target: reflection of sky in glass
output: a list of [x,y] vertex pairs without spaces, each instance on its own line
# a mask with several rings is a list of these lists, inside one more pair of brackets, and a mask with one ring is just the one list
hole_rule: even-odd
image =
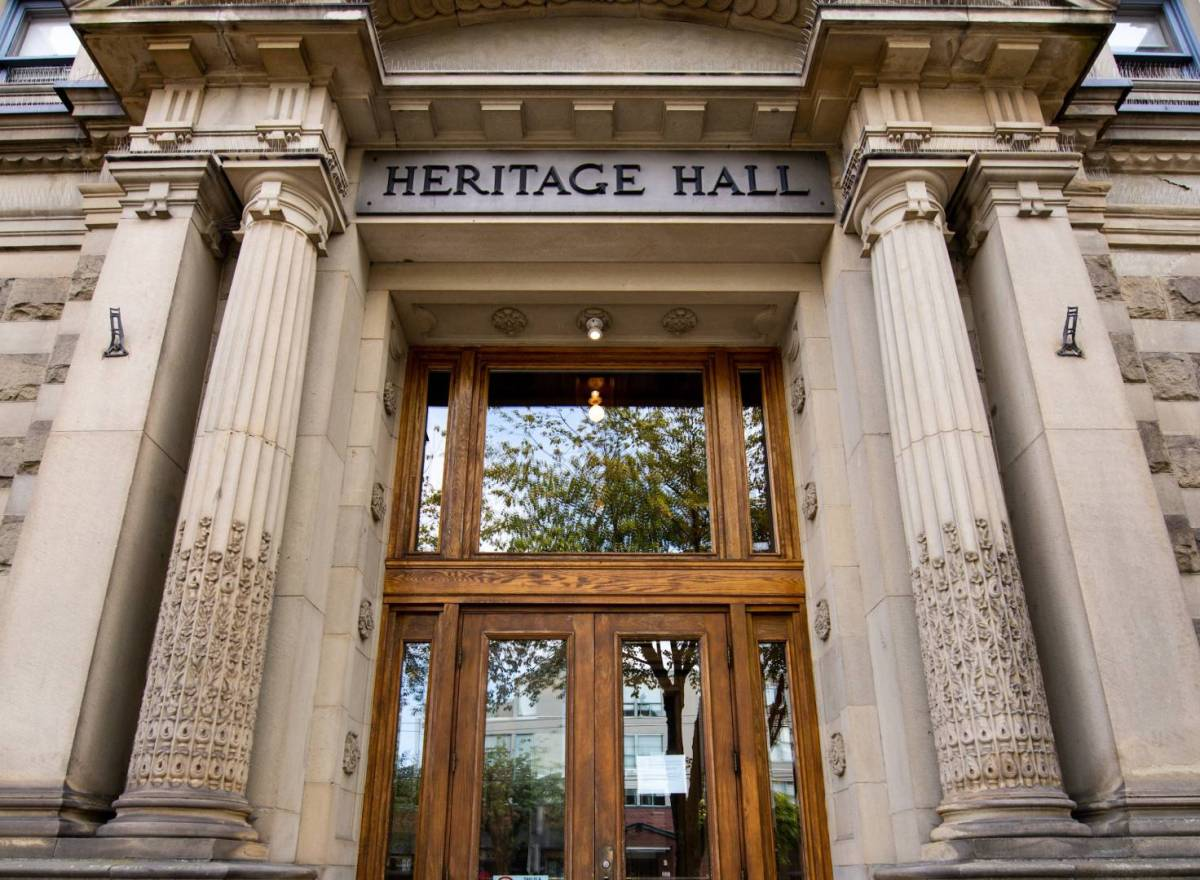
[[762,373],[758,370],[746,370],[739,373],[743,416],[744,444],[746,457],[753,552],[772,552],[774,548],[766,431],[764,418]]
[[[499,373],[493,376],[487,416],[480,547],[484,552],[703,552],[711,549],[702,379],[699,374],[616,374],[588,378],[586,374],[542,373],[524,390],[520,381],[533,374]],[[588,418],[588,382],[601,383],[604,418],[597,423]]]
[[448,418],[448,406],[450,374],[446,371],[432,371],[428,378],[428,385],[424,441],[422,453],[422,472],[416,543],[415,549],[420,552],[436,552],[440,545],[440,523]]

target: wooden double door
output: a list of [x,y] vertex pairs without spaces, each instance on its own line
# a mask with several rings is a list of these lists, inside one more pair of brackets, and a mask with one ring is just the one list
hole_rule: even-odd
[[829,876],[827,843],[808,830],[824,826],[818,752],[800,609],[731,606],[558,610],[451,607],[439,614],[397,611],[390,615],[379,689],[383,719],[373,732],[370,776],[359,877],[392,880],[662,880],[743,880],[747,877],[824,880]]
[[451,753],[454,770],[446,850],[450,877],[619,878],[736,878],[741,872],[735,733],[726,617],[718,613],[545,613],[537,614],[466,614],[462,626],[462,659]]

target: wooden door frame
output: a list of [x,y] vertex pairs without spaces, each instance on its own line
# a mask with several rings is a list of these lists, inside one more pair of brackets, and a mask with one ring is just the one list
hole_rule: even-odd
[[[712,611],[728,615],[727,634],[733,653],[731,695],[744,756],[759,748],[761,694],[754,626],[764,613],[788,618],[789,669],[795,697],[796,760],[800,778],[807,878],[830,880],[832,873],[812,664],[805,616],[805,591],[790,449],[787,396],[778,352],[773,349],[695,349],[481,348],[411,349],[402,404],[383,599],[385,612],[378,654],[360,845],[358,880],[381,880],[386,849],[401,643],[393,631],[405,614],[437,613],[427,723],[444,731],[455,730],[462,616],[476,611],[601,610],[658,614],[667,611]],[[482,436],[489,367],[539,369],[704,369],[713,553],[680,555],[598,554],[573,556],[480,554],[474,548],[482,459],[470,453]],[[433,368],[451,372],[444,492],[438,553],[415,553],[408,549],[416,528],[428,372]],[[775,546],[773,553],[752,553],[738,370],[761,368]],[[429,738],[421,790],[425,880],[444,879],[450,772],[449,736]],[[748,877],[771,877],[769,799],[744,773],[739,798]]]

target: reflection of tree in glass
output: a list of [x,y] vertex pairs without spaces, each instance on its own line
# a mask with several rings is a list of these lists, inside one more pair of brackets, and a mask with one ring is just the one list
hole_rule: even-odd
[[[439,549],[441,507],[442,503],[442,484],[446,432],[445,425],[431,423],[427,428],[426,442],[424,447],[416,548],[420,552],[435,552]],[[430,413],[431,422],[436,414]]]
[[608,407],[601,423],[589,422],[579,407],[522,407],[494,409],[489,416],[500,421],[489,429],[484,478],[484,506],[480,543],[484,549],[501,552],[702,552],[711,549],[704,412],[702,407]]
[[[565,749],[556,755],[553,749],[532,753],[520,748],[510,749],[511,738],[506,736],[484,752],[481,829],[487,837],[480,844],[488,852],[485,861],[493,872],[547,873],[548,845],[551,851],[561,847],[561,835],[565,818],[565,783],[562,761]],[[566,699],[567,641],[562,639],[489,640],[486,707],[488,716],[503,715],[522,695],[531,699]]]
[[[623,641],[622,648],[622,674],[624,685],[632,687],[635,698],[645,689],[658,690],[662,694],[666,728],[666,755],[691,755],[686,765],[688,780],[687,793],[672,792],[669,797],[675,841],[675,875],[683,877],[700,877],[706,874],[707,847],[702,728],[704,723],[700,672],[700,642],[696,640],[664,641]],[[692,724],[690,748],[684,749],[685,730],[684,709],[689,700],[696,702],[696,717]]]
[[522,873],[531,870],[541,872],[543,865],[528,865],[526,848],[537,833],[537,826],[561,829],[565,818],[565,781],[561,772],[540,773],[533,756],[511,751],[504,744],[485,750],[482,786],[482,827],[487,835],[486,846],[492,871]]
[[765,428],[762,407],[755,406],[743,408],[744,435],[747,463],[752,540],[756,548],[770,548],[774,542],[771,517]]
[[[431,650],[430,643],[411,642],[404,645],[398,715],[397,745],[393,773],[389,852],[394,857],[414,855],[421,779],[425,709],[427,698]],[[388,872],[393,876],[409,876],[409,873]]]
[[[784,738],[784,731],[792,732],[790,709],[787,646],[785,642],[763,642],[759,644],[760,662],[765,694],[769,699],[765,707],[768,756],[783,742],[790,742],[790,738]],[[772,805],[777,873],[780,878],[803,877],[802,833],[801,816],[795,795],[775,790],[772,797]]]

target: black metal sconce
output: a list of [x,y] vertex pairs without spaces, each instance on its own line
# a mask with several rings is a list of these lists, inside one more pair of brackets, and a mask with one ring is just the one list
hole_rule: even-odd
[[110,307],[109,311],[110,329],[110,343],[108,347],[103,353],[102,357],[108,358],[127,357],[129,353],[124,344],[125,337],[121,315],[119,308]]
[[1068,306],[1062,333],[1062,345],[1056,353],[1062,357],[1084,357],[1084,353],[1076,341],[1076,336],[1078,321],[1078,307]]

